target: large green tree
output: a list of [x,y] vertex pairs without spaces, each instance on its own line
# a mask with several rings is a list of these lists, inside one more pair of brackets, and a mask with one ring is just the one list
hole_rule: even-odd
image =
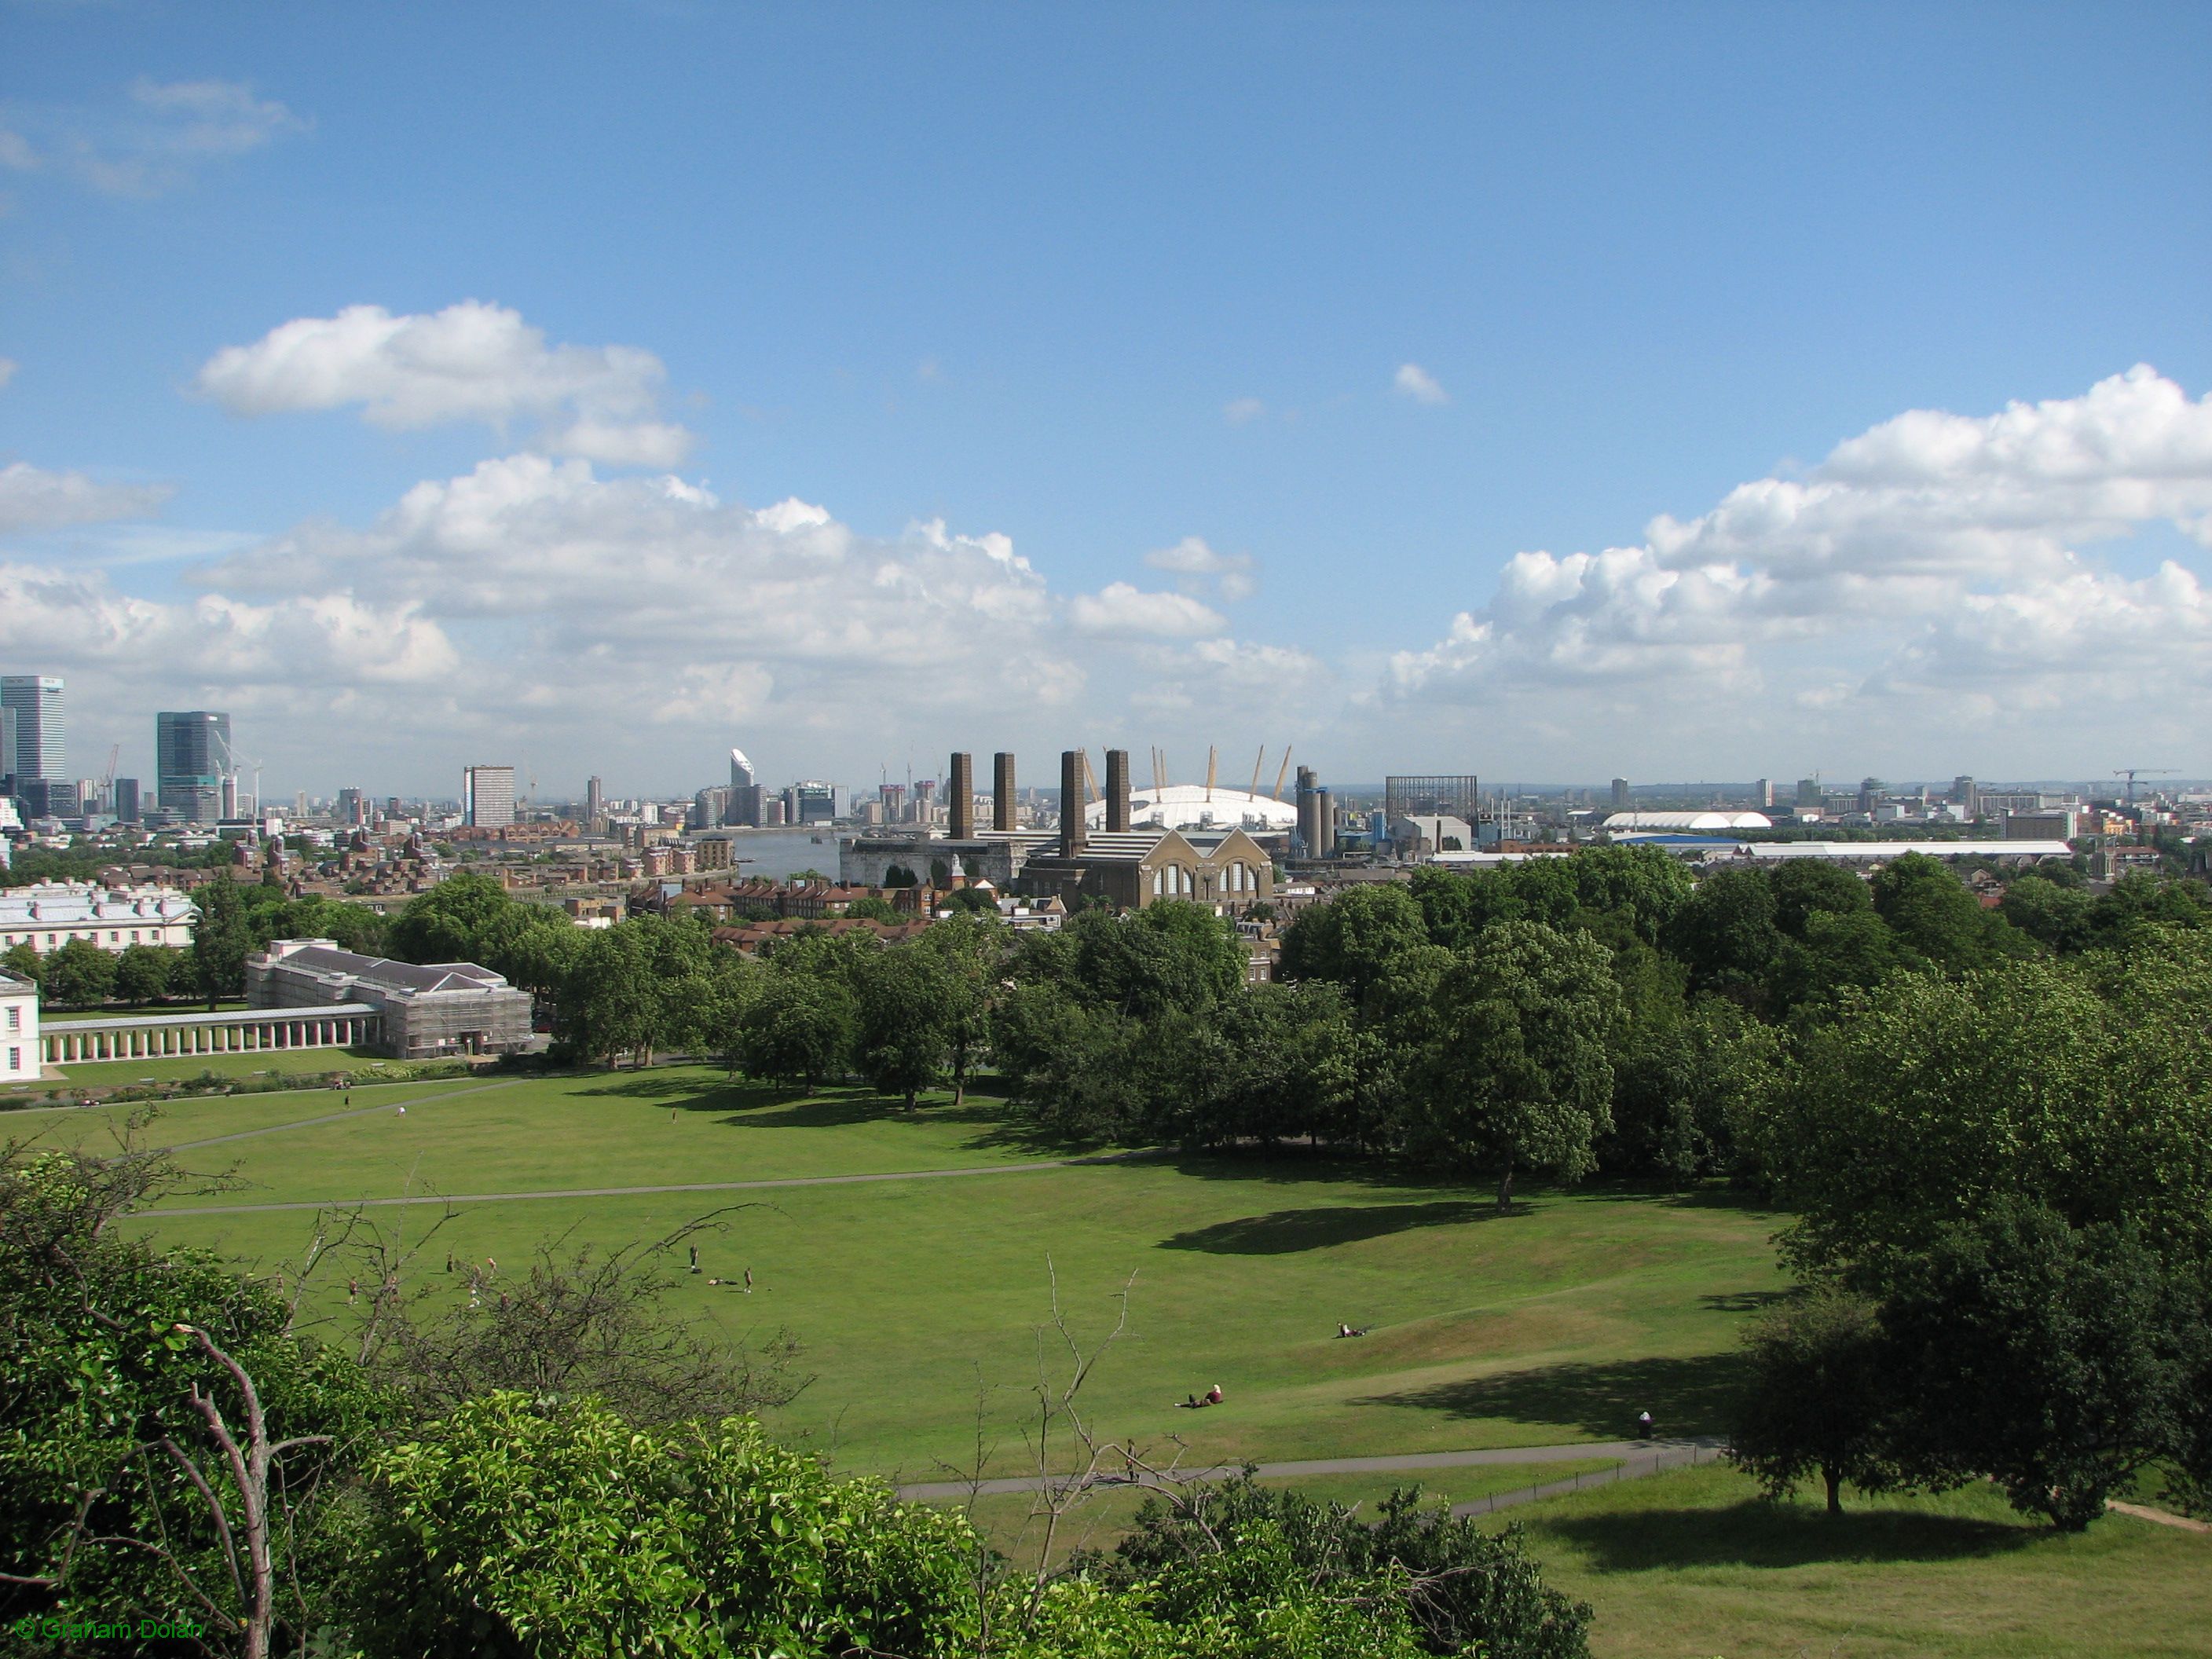
[[855,984],[855,1055],[860,1073],[882,1094],[901,1097],[908,1112],[915,1109],[919,1091],[936,1085],[949,1063],[951,1049],[949,1030],[958,987],[953,975],[936,952],[908,945],[879,950],[868,959]]
[[1801,1216],[1786,1237],[1792,1251],[1812,1265],[1862,1261],[1923,1250],[1943,1224],[2008,1198],[2049,1206],[2076,1225],[2132,1219],[2183,1250],[2212,1245],[2212,1051],[2203,1037],[2203,1010],[2212,998],[2212,945],[2195,947],[2195,935],[2168,934],[2161,951],[2139,959],[2093,952],[2077,965],[2045,961],[2008,962],[1953,981],[1912,975],[1893,978],[1847,1005],[1842,1017],[1806,1036],[1789,1079],[1755,1130],[1762,1164]]
[[1728,868],[1703,877],[1688,901],[1673,918],[1669,940],[1671,951],[1688,967],[1692,989],[1722,994],[1749,1004],[1756,1000],[1785,940],[1777,923],[1775,898],[1765,872],[1755,868]]
[[1954,975],[1989,965],[2003,956],[2019,954],[2021,941],[2001,915],[1984,908],[1975,894],[1938,858],[1910,852],[1891,861],[1872,878],[1874,908],[1906,947],[1946,972]]
[[172,947],[141,944],[127,946],[118,958],[114,994],[122,1001],[135,1005],[154,1004],[165,1000],[189,972],[180,951]]
[[1990,1477],[2022,1511],[2043,1514],[2062,1529],[2080,1530],[2104,1512],[2106,1498],[2153,1464],[2191,1455],[2191,1420],[2212,1370],[2201,1268],[2177,1273],[2130,1226],[2101,1224],[2077,1230],[2051,1209],[2008,1199],[1941,1230],[1926,1252],[1889,1263],[1881,1318],[1893,1347],[1893,1382],[1904,1416],[1896,1437],[1910,1463],[1938,1478]]
[[1429,943],[1429,931],[1420,906],[1408,890],[1396,883],[1358,884],[1303,911],[1283,933],[1279,971],[1287,980],[1325,981],[1341,986],[1357,1005],[1399,954]]
[[1874,1304],[1862,1297],[1826,1287],[1790,1300],[1747,1325],[1743,1334],[1750,1369],[1730,1433],[1729,1455],[1773,1497],[1781,1497],[1808,1474],[1822,1480],[1829,1514],[1842,1514],[1841,1488],[1847,1482],[1868,1492],[1895,1486],[1901,1477],[1894,1462],[1895,1356],[1884,1337]]
[[1613,1079],[1609,1042],[1620,1009],[1608,952],[1593,939],[1531,921],[1511,921],[1488,927],[1437,985],[1432,1034],[1418,1070],[1418,1137],[1453,1163],[1495,1173],[1499,1209],[1510,1208],[1515,1176],[1522,1170],[1539,1170],[1571,1181],[1594,1169],[1595,1138],[1609,1127]]
[[823,971],[818,960],[793,954],[787,947],[773,960],[744,1010],[739,1046],[744,1068],[752,1076],[801,1085],[811,1091],[826,1079],[842,1073],[849,1062],[856,1036],[857,1012],[854,994],[842,973]]
[[243,991],[245,959],[258,943],[235,884],[227,874],[221,873],[193,890],[192,897],[200,912],[194,930],[191,954],[195,980],[211,1012],[221,997],[239,995]]
[[42,989],[44,999],[60,1007],[89,1008],[107,1000],[112,993],[118,972],[118,956],[84,939],[72,939],[50,954]]

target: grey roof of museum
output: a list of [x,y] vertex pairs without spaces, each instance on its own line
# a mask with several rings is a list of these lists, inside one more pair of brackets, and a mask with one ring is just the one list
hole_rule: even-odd
[[452,963],[420,965],[371,957],[331,947],[309,946],[289,953],[277,961],[276,967],[300,967],[323,975],[349,978],[361,982],[410,994],[451,991],[476,991],[507,988],[504,977],[475,963]]

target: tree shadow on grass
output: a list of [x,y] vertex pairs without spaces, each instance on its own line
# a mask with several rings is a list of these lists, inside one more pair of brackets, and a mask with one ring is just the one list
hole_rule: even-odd
[[1734,1352],[1686,1358],[1648,1358],[1597,1363],[1573,1363],[1504,1372],[1365,1398],[1354,1403],[1437,1412],[1458,1419],[1504,1419],[1523,1423],[1559,1425],[1594,1437],[1625,1437],[1632,1433],[1638,1413],[1649,1410],[1661,1435],[1716,1435],[1726,1432],[1745,1376],[1742,1357]]
[[1762,1311],[1789,1299],[1794,1293],[1790,1289],[1770,1291],[1754,1291],[1703,1295],[1699,1299],[1701,1305],[1714,1311],[1728,1313],[1752,1313]]
[[1588,1552],[1595,1566],[1604,1571],[1646,1571],[1705,1565],[1743,1565],[1776,1569],[1850,1562],[1942,1561],[1996,1555],[2023,1548],[2051,1533],[2032,1525],[1891,1509],[1852,1511],[1848,1493],[1844,1515],[1832,1517],[1814,1504],[1748,1499],[1722,1508],[1626,1508],[1599,1513],[1561,1515],[1543,1524]]
[[1161,1242],[1159,1248],[1228,1255],[1288,1255],[1430,1226],[1450,1225],[1498,1218],[1494,1203],[1465,1200],[1440,1200],[1425,1203],[1291,1209],[1225,1221],[1173,1235]]
[[607,1080],[598,1087],[576,1091],[582,1097],[620,1099],[672,1103],[691,1109],[725,1109],[769,1101],[787,1091],[768,1084],[732,1078],[723,1081],[703,1083],[695,1076],[605,1073]]

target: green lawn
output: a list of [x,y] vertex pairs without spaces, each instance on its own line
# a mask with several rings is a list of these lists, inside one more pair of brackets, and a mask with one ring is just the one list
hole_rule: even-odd
[[[217,1137],[301,1124],[301,1133],[319,1133],[324,1126],[305,1127],[316,1119],[349,1109],[345,1092],[320,1086],[161,1103],[105,1102],[88,1108],[70,1105],[25,1109],[0,1115],[0,1139],[34,1135],[57,1146],[95,1142],[104,1147],[133,1117],[152,1114],[139,1133],[137,1145],[167,1148]],[[393,1113],[399,1103],[489,1086],[490,1079],[459,1078],[356,1089],[350,1094],[350,1109],[377,1107]],[[185,1160],[194,1170],[225,1166],[246,1150],[237,1146],[221,1158],[198,1155]],[[258,1188],[239,1194],[237,1202],[261,1201],[267,1195]]]
[[[425,1252],[434,1285],[447,1250],[513,1272],[537,1243],[564,1231],[611,1247],[658,1235],[717,1205],[737,1205],[674,1299],[743,1335],[788,1326],[816,1381],[770,1426],[831,1454],[842,1468],[930,1480],[975,1468],[1000,1474],[1024,1468],[1022,1424],[1042,1355],[1054,1376],[1066,1358],[1045,1324],[1056,1269],[1061,1307],[1086,1346],[1103,1336],[1132,1274],[1128,1328],[1083,1396],[1096,1431],[1193,1464],[1614,1439],[1647,1407],[1668,1434],[1720,1431],[1737,1373],[1735,1327],[1781,1285],[1769,1239],[1780,1220],[1715,1188],[1677,1195],[1613,1186],[1534,1193],[1509,1218],[1492,1213],[1486,1192],[1316,1158],[1163,1159],[1021,1171],[1055,1152],[995,1120],[995,1102],[955,1112],[940,1099],[912,1115],[854,1091],[791,1100],[699,1067],[634,1074],[457,1079],[357,1091],[355,1104],[419,1106],[313,1125],[339,1103],[328,1091],[173,1103],[155,1132],[169,1144],[297,1125],[193,1152],[195,1168],[236,1160],[256,1186],[222,1202],[300,1201],[415,1192],[516,1192],[961,1169],[975,1175],[739,1191],[467,1203]],[[1730,1470],[1708,1468],[1615,1484],[1514,1510],[1553,1582],[1596,1606],[1595,1652],[1627,1659],[2212,1653],[2212,1540],[2115,1516],[2075,1539],[2024,1523],[1984,1487],[1932,1499],[1862,1503],[1838,1526],[1808,1504],[1767,1506]],[[1555,1463],[1291,1481],[1315,1494],[1373,1504],[1401,1480],[1456,1502],[1602,1467],[1589,1458]],[[163,1235],[274,1267],[307,1241],[314,1218],[296,1211],[149,1218]],[[1136,1499],[1123,1492],[1090,1506],[1057,1545],[1110,1545]],[[1037,1545],[1023,1498],[986,1500],[978,1517],[1018,1559]],[[23,1114],[56,1136],[90,1133],[119,1111]],[[371,1212],[419,1239],[439,1212],[419,1207]],[[1227,1403],[1194,1413],[1173,1403],[1217,1382]],[[1339,1319],[1375,1328],[1359,1341],[1331,1338]],[[754,1294],[705,1281],[755,1271]]]
[[[613,1245],[655,1236],[719,1204],[746,1204],[702,1249],[707,1276],[757,1275],[757,1294],[686,1279],[676,1299],[738,1333],[789,1327],[817,1380],[774,1426],[834,1452],[842,1467],[927,1479],[975,1463],[979,1391],[990,1467],[1020,1466],[1019,1426],[1057,1269],[1062,1307],[1086,1343],[1104,1335],[1116,1290],[1133,1274],[1127,1335],[1095,1374],[1086,1401],[1103,1432],[1213,1462],[1617,1438],[1644,1407],[1669,1431],[1715,1431],[1733,1376],[1735,1324],[1779,1283],[1768,1240],[1776,1219],[1716,1191],[1685,1196],[1609,1189],[1536,1194],[1512,1217],[1494,1216],[1486,1190],[1419,1182],[1369,1166],[1288,1158],[1180,1159],[854,1184],[464,1205],[437,1246],[511,1265],[561,1231]],[[338,1200],[410,1192],[496,1193],[1000,1166],[1054,1155],[994,1120],[995,1103],[908,1114],[858,1093],[791,1101],[700,1067],[540,1079],[222,1146],[258,1186],[231,1202]],[[273,1265],[299,1250],[312,1218],[293,1212],[164,1218],[168,1235]],[[1188,1413],[1174,1403],[1217,1382],[1228,1392],[1225,1407]],[[182,1139],[197,1114],[229,1103],[177,1103],[164,1128]],[[1331,1340],[1339,1319],[1376,1328],[1360,1341]],[[434,1212],[379,1212],[417,1231]],[[328,1109],[328,1095],[302,1097],[302,1118]]]
[[1978,1486],[1932,1499],[1856,1499],[1840,1522],[1831,1521],[1808,1493],[1784,1506],[1759,1502],[1751,1481],[1724,1468],[1705,1467],[1607,1486],[1514,1510],[1551,1583],[1595,1607],[1591,1650],[1601,1659],[1790,1659],[1808,1655],[1835,1659],[2061,1659],[2064,1656],[2212,1655],[2212,1539],[2114,1514],[2069,1537],[2018,1516],[1991,1488]]
[[[1531,1464],[1469,1468],[1389,1476],[1360,1474],[1261,1480],[1261,1486],[1294,1489],[1316,1500],[1340,1503],[1371,1517],[1395,1486],[1419,1486],[1424,1506],[1455,1504],[1523,1490],[1534,1484],[1609,1471],[1619,1466],[1613,1459],[1584,1459]],[[1053,1562],[1057,1567],[1078,1549],[1110,1550],[1127,1528],[1146,1494],[1133,1488],[1114,1486],[1088,1495],[1051,1527]],[[944,1503],[938,1507],[964,1510],[993,1544],[1015,1563],[1032,1570],[1047,1538],[1048,1519],[1038,1511],[1038,1499],[1030,1494],[988,1494],[974,1499]]]
[[93,1008],[62,1010],[42,1006],[40,1017],[42,1024],[64,1024],[88,1020],[140,1015],[163,1015],[214,1012],[235,1012],[247,1006],[243,999],[221,999],[210,1011],[204,1000],[132,1005],[112,1004]]
[[[316,1075],[336,1071],[365,1073],[383,1058],[368,1049],[331,1047],[320,1048],[267,1049],[183,1055],[148,1056],[113,1060],[75,1063],[55,1068],[65,1081],[62,1087],[111,1088],[128,1086],[148,1078],[162,1082],[196,1078],[208,1072],[224,1078],[277,1073]],[[385,1061],[386,1068],[404,1075],[404,1063]]]

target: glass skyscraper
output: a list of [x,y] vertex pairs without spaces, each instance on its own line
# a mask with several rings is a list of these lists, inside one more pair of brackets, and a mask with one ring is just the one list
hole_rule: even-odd
[[225,783],[234,773],[229,714],[208,711],[174,711],[157,713],[156,804],[192,823],[216,823],[222,816]]
[[14,773],[19,782],[35,781],[62,781],[65,775],[65,723],[64,708],[64,682],[60,678],[33,675],[0,676],[0,705],[12,714]]

